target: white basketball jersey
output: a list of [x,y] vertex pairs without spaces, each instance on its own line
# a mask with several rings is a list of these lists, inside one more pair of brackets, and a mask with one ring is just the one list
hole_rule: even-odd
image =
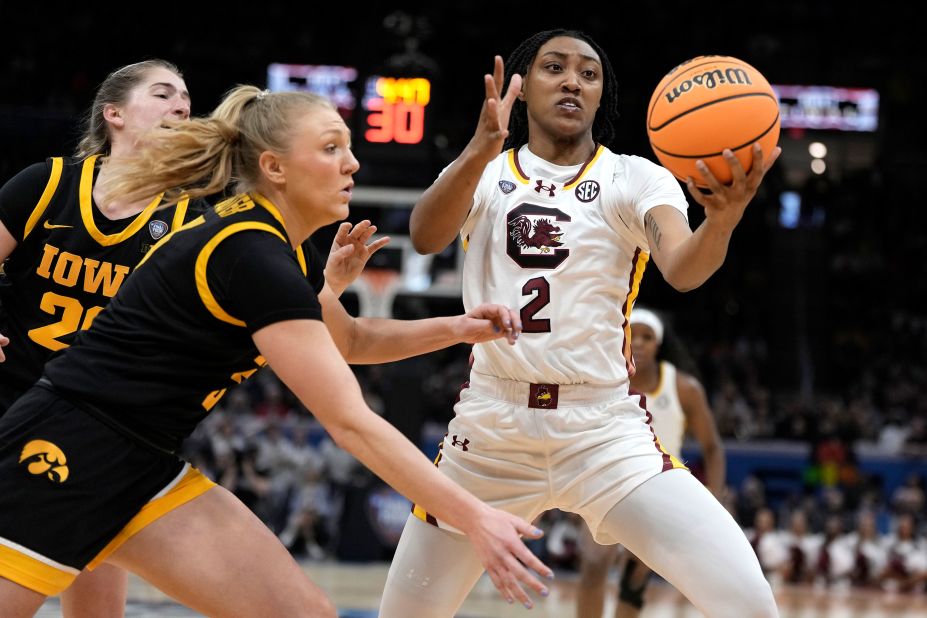
[[617,155],[601,145],[585,164],[565,167],[552,164],[533,155],[525,147],[500,153],[485,169],[474,195],[474,203],[461,231],[465,251],[463,301],[467,310],[487,301],[520,309],[524,332],[513,347],[502,339],[474,346],[474,371],[505,379],[543,384],[625,384],[633,371],[628,320],[650,252],[643,221],[646,212],[657,205],[672,205],[685,215],[687,203],[678,183],[667,170],[641,157]]
[[661,361],[659,385],[654,393],[645,393],[647,409],[652,415],[652,426],[661,446],[669,453],[679,459],[685,431],[686,423],[685,414],[679,400],[677,384],[677,368],[669,362]]

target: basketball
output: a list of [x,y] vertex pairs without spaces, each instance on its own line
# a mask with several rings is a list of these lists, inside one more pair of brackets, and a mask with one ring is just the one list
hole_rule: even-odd
[[766,159],[777,144],[780,131],[778,98],[765,77],[752,66],[734,57],[711,55],[693,58],[672,69],[660,82],[653,93],[647,110],[647,129],[649,141],[660,163],[682,181],[691,176],[699,187],[707,186],[695,165],[697,160],[703,160],[717,179],[725,185],[733,180],[730,169],[722,155],[723,149],[731,149],[747,172],[752,164],[752,144],[759,141]]

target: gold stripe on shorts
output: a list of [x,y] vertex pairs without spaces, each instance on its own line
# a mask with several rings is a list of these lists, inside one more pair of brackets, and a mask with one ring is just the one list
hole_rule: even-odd
[[31,590],[47,596],[57,595],[69,586],[79,574],[78,570],[62,565],[56,567],[4,544],[0,540],[0,576]]
[[147,503],[133,518],[87,566],[91,571],[95,568],[133,536],[158,519],[171,511],[201,495],[216,485],[213,481],[207,478],[198,470],[191,467],[179,482],[165,494]]

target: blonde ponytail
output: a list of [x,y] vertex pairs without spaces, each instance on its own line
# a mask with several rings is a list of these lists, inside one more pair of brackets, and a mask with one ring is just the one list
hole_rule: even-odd
[[101,186],[105,195],[128,201],[143,200],[164,191],[166,203],[174,203],[184,196],[195,198],[222,192],[234,179],[236,192],[252,190],[260,175],[258,160],[263,151],[287,152],[296,118],[295,111],[320,106],[335,109],[327,99],[310,93],[296,92],[269,93],[252,86],[243,85],[230,90],[209,118],[165,122],[166,128],[157,128],[145,134],[140,154],[108,162],[109,168]]

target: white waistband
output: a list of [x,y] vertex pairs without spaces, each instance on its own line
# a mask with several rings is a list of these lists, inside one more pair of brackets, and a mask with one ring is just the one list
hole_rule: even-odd
[[503,379],[492,376],[471,371],[469,382],[469,387],[475,391],[491,397],[512,403],[532,407],[539,407],[532,404],[531,399],[538,386],[555,386],[557,391],[557,398],[556,407],[576,406],[603,402],[628,396],[628,382],[604,385],[600,384],[578,384],[538,385],[529,383]]

